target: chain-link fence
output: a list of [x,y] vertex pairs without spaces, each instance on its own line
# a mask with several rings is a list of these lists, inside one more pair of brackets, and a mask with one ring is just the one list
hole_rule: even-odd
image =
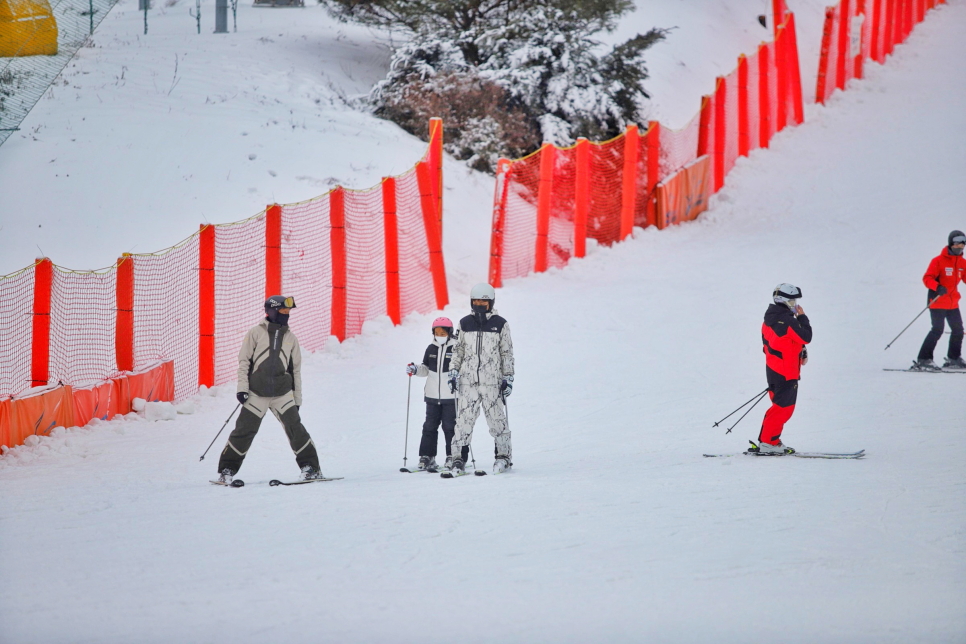
[[0,146],[16,130],[79,48],[83,46],[97,26],[118,0],[54,0],[48,4],[47,0],[0,0],[0,95]]

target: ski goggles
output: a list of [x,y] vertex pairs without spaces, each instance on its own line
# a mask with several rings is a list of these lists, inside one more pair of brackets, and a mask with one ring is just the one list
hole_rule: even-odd
[[284,300],[283,305],[284,306],[280,308],[294,308],[296,305],[293,297],[286,297]]
[[955,236],[957,237],[953,237],[951,241],[951,245],[966,244],[966,236]]

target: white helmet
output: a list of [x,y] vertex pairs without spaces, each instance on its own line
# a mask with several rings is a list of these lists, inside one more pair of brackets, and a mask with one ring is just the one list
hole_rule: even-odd
[[[471,308],[475,315],[482,316],[493,312],[495,300],[495,291],[493,287],[487,283],[478,283],[471,289],[470,298],[470,302]],[[474,305],[475,300],[485,300],[487,304]]]
[[470,295],[470,299],[473,300],[477,299],[495,301],[495,290],[489,283],[477,283],[472,289]]
[[775,287],[773,294],[773,299],[776,304],[784,304],[794,309],[797,304],[797,300],[803,296],[800,288],[790,284],[782,283]]

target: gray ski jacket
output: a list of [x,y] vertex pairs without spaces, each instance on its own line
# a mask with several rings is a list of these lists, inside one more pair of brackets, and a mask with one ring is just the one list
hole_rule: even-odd
[[237,391],[254,393],[259,396],[271,398],[283,395],[291,391],[297,406],[302,405],[301,368],[301,354],[298,340],[289,327],[271,323],[266,319],[248,331],[243,341],[238,358]]
[[460,371],[460,384],[492,386],[499,386],[503,378],[514,375],[513,347],[508,322],[494,310],[486,314],[485,322],[481,325],[475,315],[468,315],[460,320],[460,333],[451,362],[451,367]]

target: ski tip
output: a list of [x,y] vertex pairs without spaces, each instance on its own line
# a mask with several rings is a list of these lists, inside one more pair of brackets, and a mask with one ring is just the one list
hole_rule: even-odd
[[403,467],[398,470],[402,473],[411,473],[411,471],[407,468]]
[[269,481],[269,485],[272,486],[278,486],[282,484],[283,483],[279,480],[275,479]]
[[487,472],[482,470],[477,470],[473,473],[477,476],[486,476],[487,474]]
[[239,479],[234,479],[231,484],[231,487],[242,487],[245,485],[244,481]]

